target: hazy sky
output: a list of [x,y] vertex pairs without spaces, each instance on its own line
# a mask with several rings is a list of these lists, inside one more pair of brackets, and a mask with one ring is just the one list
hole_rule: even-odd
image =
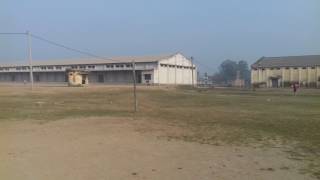
[[[92,52],[102,56],[145,55],[151,55],[181,52],[188,56],[194,56],[198,62],[207,66],[207,68],[200,65],[201,71],[208,71],[217,67],[224,59],[240,60],[242,59],[252,63],[262,56],[277,56],[315,54],[320,54],[320,0],[89,0],[84,1],[78,0],[56,0],[52,1],[38,0],[0,0],[0,32],[22,32],[29,30],[33,33],[64,44],[68,46]],[[22,61],[26,59],[26,41],[24,36],[0,36],[0,62],[6,62],[16,60]],[[83,57],[83,56],[54,47],[37,40],[33,40],[33,51],[34,59],[54,59],[74,57]]]

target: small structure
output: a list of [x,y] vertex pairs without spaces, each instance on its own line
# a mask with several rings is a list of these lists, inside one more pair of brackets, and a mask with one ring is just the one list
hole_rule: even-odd
[[72,69],[68,69],[66,70],[68,81],[68,85],[71,86],[78,86],[76,87],[87,85],[88,83],[88,72],[83,70]]
[[240,75],[240,71],[237,71],[236,81],[235,79],[232,84],[234,88],[235,87],[241,87],[241,88],[245,87],[245,83],[244,79],[241,79]]

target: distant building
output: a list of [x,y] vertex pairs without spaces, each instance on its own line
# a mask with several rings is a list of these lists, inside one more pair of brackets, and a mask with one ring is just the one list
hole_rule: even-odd
[[[78,70],[82,70],[88,72],[88,82],[84,83],[98,83],[121,84],[132,83],[133,79],[132,72],[132,62],[134,59],[136,66],[136,71],[137,83],[144,84],[158,84],[181,85],[189,85],[197,83],[197,71],[196,66],[192,64],[191,60],[179,53],[171,55],[153,56],[127,57],[120,57],[110,58],[110,60],[92,59],[63,60],[51,61],[42,61],[34,62],[33,71],[34,82],[38,83],[45,82],[68,82],[68,76],[66,71],[69,69]],[[0,64],[0,82],[19,82],[30,81],[29,70],[29,65],[27,64]]]
[[71,86],[80,86],[87,85],[88,83],[88,72],[83,70],[73,69],[67,69],[66,71],[68,78],[68,85]]
[[306,56],[298,56],[276,57],[262,57],[255,63],[251,67],[251,84],[259,84],[260,86],[277,88],[278,87],[289,87],[294,83],[298,83],[302,86],[307,87],[320,87],[320,55],[310,55]]

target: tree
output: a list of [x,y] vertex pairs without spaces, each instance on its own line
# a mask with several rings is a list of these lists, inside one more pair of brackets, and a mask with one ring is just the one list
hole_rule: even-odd
[[234,80],[235,80],[236,76],[237,68],[237,62],[230,60],[225,60],[225,62],[224,60],[220,66],[219,70],[219,74],[222,76],[225,83],[228,83]]
[[250,72],[249,67],[247,62],[243,60],[242,60],[238,62],[238,69],[240,72],[240,78],[245,80],[246,83],[249,83],[250,81]]
[[219,83],[230,83],[235,80],[236,80],[237,76],[237,71],[241,72],[240,73],[240,78],[245,80],[246,84],[250,83],[250,72],[249,67],[247,62],[243,60],[238,61],[238,62],[230,60],[226,60],[222,62],[219,68],[219,72],[214,75],[212,79],[216,82]]

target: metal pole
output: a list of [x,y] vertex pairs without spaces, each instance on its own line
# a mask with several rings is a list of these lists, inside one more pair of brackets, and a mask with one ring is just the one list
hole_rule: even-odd
[[192,87],[194,87],[194,72],[193,65],[194,67],[193,63],[193,59],[195,58],[191,57],[191,62],[192,76]]
[[31,35],[29,31],[27,31],[26,34],[27,34],[28,44],[28,54],[29,64],[30,76],[31,90],[33,90],[34,83],[33,80],[33,69],[32,54],[32,48],[31,39]]
[[137,112],[137,103],[136,88],[136,75],[135,66],[135,62],[133,59],[132,63],[133,77],[133,87],[134,101],[134,112]]

